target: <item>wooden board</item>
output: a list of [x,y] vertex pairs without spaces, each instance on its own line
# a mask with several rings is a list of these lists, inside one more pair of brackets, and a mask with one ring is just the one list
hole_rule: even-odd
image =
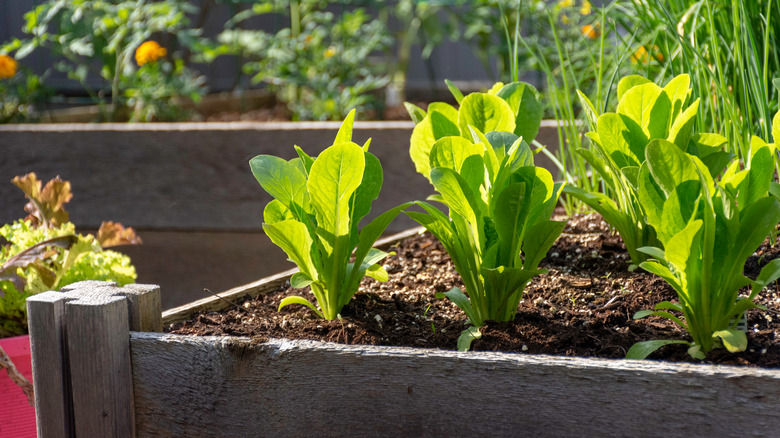
[[[194,314],[202,312],[218,312],[234,305],[245,296],[255,297],[263,293],[276,290],[289,280],[292,275],[299,271],[295,268],[272,276],[216,294],[166,311],[162,313],[162,321],[164,325],[187,320]],[[374,246],[381,249],[385,249],[397,242],[406,238],[424,231],[423,227],[415,227],[378,240]]]
[[[103,220],[113,220],[138,229],[207,231],[260,232],[263,208],[272,198],[259,186],[247,163],[255,155],[268,154],[290,159],[297,156],[293,146],[298,145],[311,155],[316,155],[332,143],[340,126],[339,122],[237,123],[0,125],[0,146],[5,160],[0,160],[0,175],[7,175],[7,181],[0,181],[0,196],[4,201],[0,214],[0,223],[6,223],[24,216],[25,194],[9,182],[12,177],[34,171],[45,182],[58,175],[71,182],[74,199],[66,206],[72,221],[79,227],[97,229]],[[383,189],[367,219],[371,219],[380,213],[407,201],[424,198],[434,191],[427,179],[416,172],[408,152],[413,122],[356,122],[353,133],[355,141],[360,144],[372,137],[371,150],[382,163],[384,176]],[[415,225],[409,218],[400,217],[392,226],[399,226],[398,231]]]
[[[261,153],[289,159],[296,157],[293,145],[298,145],[311,155],[316,155],[331,144],[341,122],[236,122],[227,123],[71,124],[0,125],[0,147],[4,159],[0,161],[0,176],[8,179],[0,182],[0,198],[4,200],[0,213],[0,223],[7,223],[24,216],[25,199],[22,191],[8,182],[13,176],[35,171],[44,182],[58,175],[71,182],[74,197],[67,207],[71,220],[79,227],[97,229],[103,220],[117,221],[137,229],[211,231],[260,232],[263,208],[272,199],[258,184],[248,165],[249,159]],[[372,138],[370,150],[381,161],[384,175],[383,188],[367,219],[372,219],[382,212],[408,201],[424,199],[434,191],[427,179],[416,171],[409,155],[409,143],[414,124],[410,122],[355,122],[353,138],[359,145]],[[555,122],[544,120],[536,139],[553,153],[557,151],[558,136]],[[390,232],[398,231],[417,225],[402,214],[390,226]],[[557,173],[553,164],[544,154],[536,154],[536,164]]]
[[640,361],[594,359],[495,353],[464,353],[395,347],[351,346],[310,341],[271,340],[265,343],[237,337],[198,337],[131,332],[137,436],[478,436],[776,436],[780,426],[780,372],[732,367]]

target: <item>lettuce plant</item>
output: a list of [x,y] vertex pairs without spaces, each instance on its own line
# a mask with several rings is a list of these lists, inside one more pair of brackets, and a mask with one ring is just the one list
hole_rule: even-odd
[[429,105],[427,112],[411,104],[405,104],[416,124],[410,140],[410,155],[418,172],[430,180],[429,174],[431,170],[429,155],[435,142],[444,137],[462,137],[468,140],[474,139],[472,129],[484,133],[493,131],[514,133],[529,143],[535,138],[539,130],[543,113],[543,109],[537,97],[538,91],[529,84],[518,82],[506,84],[498,83],[486,93],[472,93],[465,97],[452,84],[448,82],[451,91],[460,105],[459,110],[444,102],[434,102]]
[[[679,324],[691,335],[693,342],[681,340],[656,340],[637,343],[627,353],[628,358],[644,358],[661,346],[674,343],[689,344],[689,355],[702,359],[709,351],[722,345],[732,352],[744,351],[747,345],[746,333],[736,328],[737,321],[745,311],[756,306],[753,300],[763,287],[780,276],[780,260],[774,260],[763,268],[755,281],[743,275],[744,264],[780,220],[780,202],[767,194],[774,171],[773,157],[774,149],[755,137],[751,143],[750,160],[744,170],[739,170],[736,162],[730,166],[717,185],[702,160],[684,152],[676,145],[666,140],[653,140],[645,149],[646,163],[638,174],[639,199],[647,215],[647,221],[654,227],[662,247],[643,247],[638,249],[653,258],[642,263],[640,267],[665,279],[677,292],[679,302],[661,302],[652,310],[641,311],[634,315],[635,319],[651,315],[665,317]],[[748,285],[752,288],[748,296],[738,296],[739,290]]]
[[287,253],[300,270],[290,279],[294,289],[310,286],[320,309],[300,295],[283,299],[278,309],[294,303],[308,306],[325,319],[334,320],[357,291],[360,281],[366,275],[381,281],[388,280],[388,273],[378,263],[389,254],[371,246],[395,217],[411,204],[403,204],[382,214],[358,231],[358,224],[370,211],[372,202],[378,197],[383,179],[380,161],[368,151],[369,141],[362,147],[352,142],[352,125],[355,114],[354,109],[344,121],[333,144],[315,158],[309,156],[300,148],[295,146],[299,157],[289,161],[271,155],[259,155],[248,162],[253,174],[263,189],[275,198],[265,207],[263,229],[272,241]]
[[128,256],[115,251],[104,249],[117,245],[142,243],[133,230],[112,222],[103,222],[96,236],[77,234],[73,223],[69,222],[69,218],[64,206],[71,198],[70,183],[57,178],[49,181],[44,187],[33,172],[22,177],[15,177],[12,182],[23,190],[29,201],[25,208],[29,215],[24,219],[0,227],[0,321],[0,338],[26,333],[26,298],[34,294],[49,290],[56,290],[72,283],[84,280],[114,281],[121,285],[135,281],[136,272]]
[[690,78],[686,75],[678,75],[663,88],[640,76],[627,76],[619,82],[617,91],[619,101],[616,112],[603,114],[597,117],[595,109],[588,99],[580,93],[580,97],[591,125],[592,132],[586,133],[592,144],[592,149],[583,148],[576,150],[602,178],[606,192],[588,192],[569,184],[563,191],[576,197],[601,214],[608,223],[618,231],[633,262],[636,266],[648,257],[637,249],[644,246],[659,246],[656,231],[645,219],[646,215],[643,205],[638,198],[638,176],[645,161],[645,150],[648,144],[657,139],[663,139],[676,146],[682,151],[698,156],[711,175],[718,175],[728,163],[732,156],[721,149],[728,141],[720,135],[707,133],[693,134],[699,103],[698,99],[689,105],[685,104],[690,96]]
[[416,126],[412,138],[411,153],[418,170],[429,178],[437,192],[431,199],[444,203],[449,209],[449,215],[427,202],[416,202],[426,212],[405,213],[428,229],[445,247],[464,283],[467,295],[457,287],[439,296],[447,296],[466,313],[472,326],[463,332],[458,342],[458,349],[466,350],[487,320],[508,321],[514,319],[525,286],[532,277],[546,271],[537,269],[539,263],[563,229],[564,223],[549,220],[561,193],[561,184],[556,184],[547,170],[533,166],[533,152],[521,135],[536,136],[542,112],[531,113],[522,110],[538,103],[525,84],[514,83],[498,88],[496,93],[473,93],[462,99],[458,110],[445,104],[434,104]]

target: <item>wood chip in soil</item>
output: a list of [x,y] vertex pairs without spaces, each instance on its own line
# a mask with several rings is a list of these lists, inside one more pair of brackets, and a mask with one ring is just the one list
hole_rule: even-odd
[[[490,322],[482,329],[483,337],[472,344],[472,350],[610,358],[622,358],[635,342],[654,339],[691,339],[682,329],[665,319],[655,317],[633,320],[633,314],[666,300],[677,301],[675,291],[660,278],[637,269],[629,273],[630,260],[620,239],[597,214],[569,217],[565,230],[539,266],[549,271],[533,279],[527,287],[514,322]],[[252,298],[247,296],[231,309],[194,315],[191,320],[165,327],[171,333],[201,335],[228,335],[273,338],[308,339],[351,344],[388,345],[455,350],[457,338],[468,322],[463,312],[448,300],[435,298],[435,293],[464,286],[444,248],[432,235],[424,233],[405,239],[390,249],[396,253],[383,261],[391,279],[382,283],[366,277],[352,301],[343,309],[340,320],[326,321],[304,306],[290,305],[278,313],[279,301],[290,295],[302,295],[315,302],[309,289],[294,290],[287,284],[278,290]],[[747,312],[748,349],[741,353],[729,353],[724,349],[713,351],[704,362],[770,368],[780,367],[780,342],[777,338],[780,303],[777,284],[772,284],[760,294],[756,302],[767,307],[765,311],[754,309]],[[762,267],[780,255],[780,245],[769,246],[768,238],[746,264],[745,274],[754,279]],[[663,346],[650,359],[699,362],[687,356],[685,344]]]

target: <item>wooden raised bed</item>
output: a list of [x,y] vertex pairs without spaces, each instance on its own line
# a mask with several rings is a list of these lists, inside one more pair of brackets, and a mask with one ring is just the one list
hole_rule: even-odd
[[[513,436],[775,436],[780,425],[780,371],[720,366],[497,353],[469,353],[396,347],[352,346],[318,342],[230,337],[196,337],[158,333],[163,323],[176,321],[196,311],[229,306],[232,297],[261,294],[287,280],[293,270],[222,294],[162,314],[159,307],[159,287],[138,285],[122,288],[91,282],[73,285],[62,292],[48,292],[29,298],[28,303],[38,421],[41,436]],[[419,230],[411,230],[380,242],[385,245]]]

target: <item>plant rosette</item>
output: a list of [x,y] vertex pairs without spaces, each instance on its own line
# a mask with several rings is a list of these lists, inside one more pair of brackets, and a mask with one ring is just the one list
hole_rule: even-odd
[[410,153],[418,171],[428,178],[438,193],[428,198],[448,206],[448,215],[427,202],[416,202],[426,213],[405,212],[438,238],[446,248],[465,284],[466,293],[456,288],[440,295],[451,300],[466,313],[472,325],[464,331],[458,343],[459,350],[467,350],[472,341],[480,336],[479,328],[488,320],[509,321],[514,319],[524,288],[530,279],[545,272],[537,266],[563,229],[565,223],[549,220],[561,194],[562,184],[553,182],[552,175],[545,169],[534,166],[533,154],[527,143],[538,134],[542,114],[535,90],[529,84],[514,82],[509,84],[497,84],[487,93],[472,93],[465,97],[450,83],[450,88],[460,104],[458,110],[444,103],[432,103],[427,113],[412,105],[406,105],[416,123],[411,140]]
[[265,207],[263,229],[272,241],[283,249],[300,270],[290,281],[294,288],[310,286],[319,306],[300,296],[289,297],[280,304],[279,309],[291,304],[303,304],[314,310],[320,317],[330,320],[337,318],[343,306],[348,303],[357,290],[361,280],[366,275],[381,281],[387,279],[388,274],[379,263],[388,254],[372,247],[393,219],[410,204],[402,204],[380,215],[359,231],[358,224],[370,212],[372,202],[378,197],[382,184],[382,169],[379,160],[368,151],[370,140],[362,147],[352,142],[352,128],[355,115],[354,109],[348,115],[337,134],[333,144],[315,158],[308,155],[299,147],[295,147],[299,157],[289,161],[271,155],[260,155],[250,161],[250,168],[263,189],[275,198]]

